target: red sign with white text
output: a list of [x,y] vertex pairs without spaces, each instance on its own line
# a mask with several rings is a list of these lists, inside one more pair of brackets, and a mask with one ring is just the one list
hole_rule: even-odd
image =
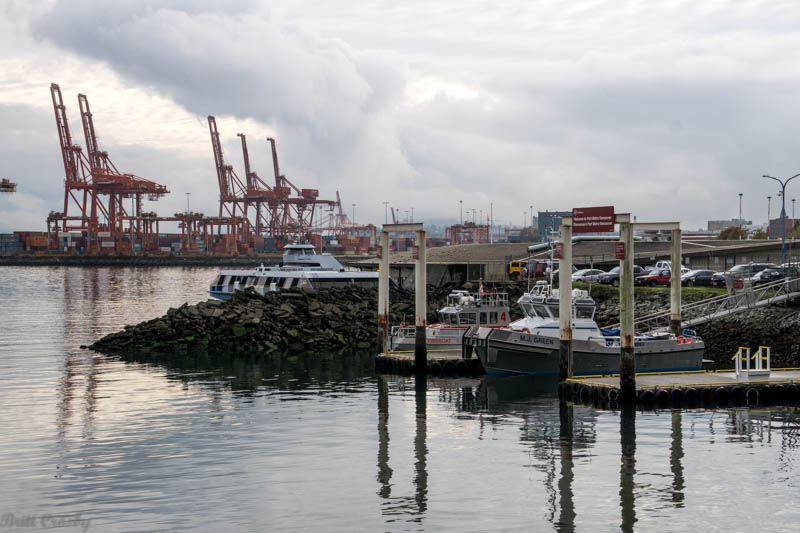
[[589,233],[610,232],[614,230],[614,220],[615,218],[613,206],[576,208],[572,209],[572,233]]
[[563,244],[561,243],[555,243],[554,252],[554,258],[557,259],[563,259]]
[[619,242],[615,243],[615,255],[616,259],[623,260],[625,259],[625,243],[623,242]]

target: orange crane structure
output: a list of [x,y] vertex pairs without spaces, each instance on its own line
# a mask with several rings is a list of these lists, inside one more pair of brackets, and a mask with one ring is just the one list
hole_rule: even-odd
[[273,164],[274,184],[267,184],[251,167],[245,133],[236,133],[241,141],[245,173],[245,181],[240,179],[231,165],[226,164],[215,117],[209,114],[208,121],[220,193],[220,216],[240,216],[245,219],[245,231],[240,232],[237,244],[240,249],[250,248],[256,240],[266,236],[274,238],[277,244],[312,239],[323,234],[333,234],[342,229],[341,221],[335,217],[326,222],[315,214],[326,207],[332,212],[337,205],[342,208],[337,194],[337,201],[320,199],[318,189],[298,188],[280,172],[276,146],[274,138],[267,139],[270,144]]
[[[50,248],[58,247],[58,231],[87,231],[87,252],[96,254],[102,247],[111,251],[132,252],[137,241],[141,244],[142,250],[157,248],[157,230],[154,237],[153,217],[146,216],[142,209],[143,196],[154,201],[169,192],[165,186],[132,174],[121,173],[110,159],[108,153],[101,150],[96,133],[92,115],[86,95],[79,94],[78,99],[87,151],[85,155],[80,146],[73,142],[61,91],[57,84],[52,83],[50,88],[65,172],[64,212],[51,212],[47,219]],[[131,207],[128,211],[125,199],[131,199]]]
[[9,193],[16,192],[17,188],[17,184],[5,178],[0,181],[0,193]]

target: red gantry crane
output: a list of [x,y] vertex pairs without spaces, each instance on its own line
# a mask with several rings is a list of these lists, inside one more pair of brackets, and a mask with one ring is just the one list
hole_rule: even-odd
[[[57,246],[59,224],[63,232],[74,230],[87,231],[87,249],[91,252],[99,251],[100,246],[111,251],[132,251],[136,240],[145,248],[152,247],[153,233],[149,218],[142,212],[142,196],[146,195],[150,200],[155,200],[169,192],[166,187],[132,174],[120,173],[109,157],[108,153],[100,149],[87,97],[79,93],[78,98],[87,151],[85,156],[80,146],[73,142],[60,87],[52,82],[51,92],[65,173],[64,212],[51,212],[47,220],[49,234],[52,222],[55,230],[55,242],[51,237],[50,246]],[[129,213],[123,201],[129,197],[132,201],[132,207]],[[123,225],[128,220],[128,230]]]

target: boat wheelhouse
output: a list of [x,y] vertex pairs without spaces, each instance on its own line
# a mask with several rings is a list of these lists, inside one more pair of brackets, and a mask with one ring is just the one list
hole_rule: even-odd
[[378,273],[348,268],[343,265],[334,257],[326,254],[318,254],[312,245],[297,244],[285,246],[283,260],[281,266],[260,266],[253,269],[238,269],[222,270],[209,286],[209,295],[222,300],[230,299],[236,291],[251,288],[262,295],[268,292],[274,292],[290,288],[301,288],[316,289],[355,286],[370,288],[376,288],[378,284]]
[[[439,322],[426,327],[426,345],[430,348],[461,347],[463,334],[470,326],[478,326],[486,328],[496,328],[509,326],[510,320],[510,310],[507,293],[485,292],[470,293],[466,290],[455,290],[448,295],[446,305],[438,310]],[[414,350],[416,338],[416,329],[414,325],[402,324],[391,328],[390,343],[390,350]]]

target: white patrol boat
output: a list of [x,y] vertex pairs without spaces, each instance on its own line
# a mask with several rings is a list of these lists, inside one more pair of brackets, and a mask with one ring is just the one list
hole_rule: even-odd
[[376,288],[378,284],[378,273],[347,268],[331,255],[317,254],[313,244],[293,244],[285,247],[281,266],[260,266],[253,269],[231,270],[222,270],[209,286],[209,293],[212,297],[225,300],[230,299],[235,291],[250,288],[263,295],[267,292],[273,292],[293,287],[316,289],[336,287],[345,287],[353,285],[369,288]]
[[[532,291],[523,295],[518,301],[525,317],[502,329],[474,327],[465,333],[463,340],[465,357],[478,356],[488,374],[544,374],[557,375],[559,370],[560,325],[559,320],[559,291],[546,285],[536,285]],[[619,373],[620,349],[619,330],[600,329],[594,319],[595,303],[586,290],[572,289],[573,366],[575,375]],[[633,336],[636,372],[686,371],[701,370],[705,344],[692,330],[684,330],[682,335],[675,335],[665,330],[637,333]]]
[[[428,348],[461,348],[463,333],[471,326],[479,326],[489,328],[507,327],[510,322],[510,311],[507,293],[485,292],[481,289],[478,293],[470,293],[466,290],[455,290],[448,295],[446,306],[438,310],[440,323],[432,324],[426,328],[426,344]],[[414,349],[416,328],[412,325],[403,324],[391,327],[390,350],[401,351]]]

